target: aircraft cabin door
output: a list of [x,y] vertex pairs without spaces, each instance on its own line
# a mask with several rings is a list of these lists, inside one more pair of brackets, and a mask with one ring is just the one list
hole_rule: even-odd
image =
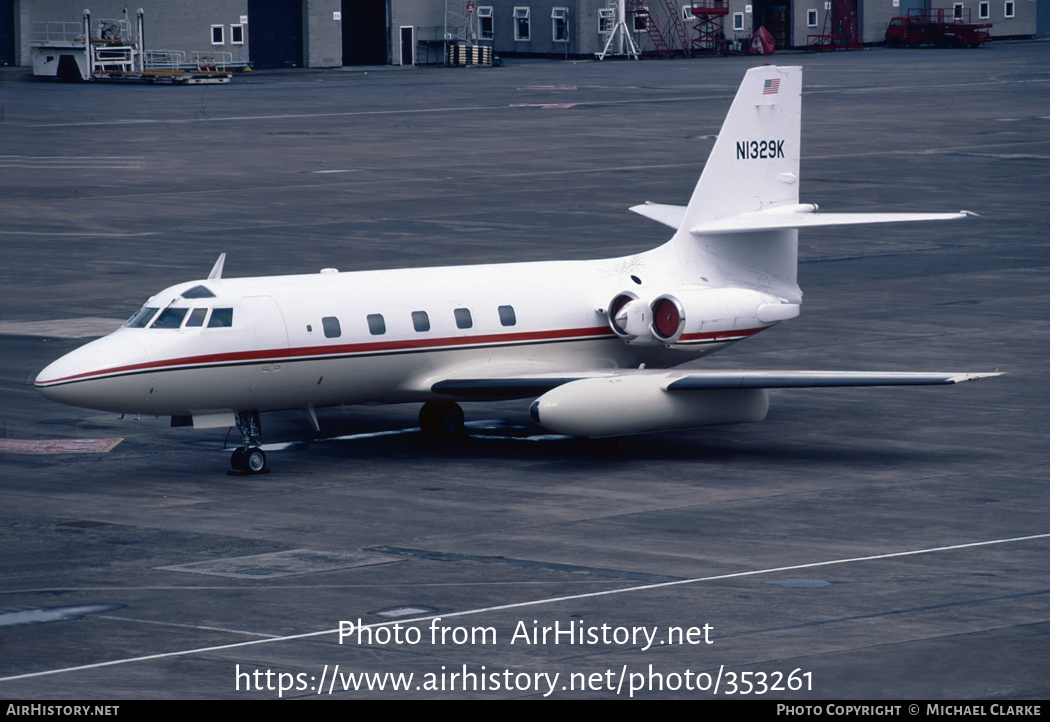
[[285,384],[286,371],[283,352],[288,348],[288,334],[284,317],[278,304],[271,296],[251,296],[243,298],[239,311],[240,317],[251,334],[253,351],[259,352],[261,362],[249,367],[250,390],[268,398],[279,392]]

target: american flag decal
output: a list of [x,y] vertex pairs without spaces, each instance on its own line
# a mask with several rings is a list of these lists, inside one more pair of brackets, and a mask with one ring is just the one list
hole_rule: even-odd
[[779,89],[780,81],[779,77],[774,79],[768,79],[764,81],[763,90],[762,94],[765,95],[777,94]]

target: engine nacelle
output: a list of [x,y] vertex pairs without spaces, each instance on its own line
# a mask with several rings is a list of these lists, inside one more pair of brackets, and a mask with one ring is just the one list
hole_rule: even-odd
[[588,437],[609,437],[710,425],[761,421],[768,411],[768,394],[766,389],[724,389],[668,392],[663,389],[668,380],[663,375],[643,374],[627,375],[577,380],[551,390],[534,401],[530,409],[532,419],[549,430],[566,435]]
[[706,338],[709,334],[761,328],[776,322],[797,316],[799,312],[799,304],[791,304],[769,294],[749,289],[733,288],[688,288],[658,296],[651,304],[652,321],[651,332],[654,338],[667,345],[685,344]]
[[799,315],[799,305],[786,302],[776,296],[750,289],[732,288],[685,287],[672,293],[665,293],[649,300],[640,297],[632,291],[624,291],[615,296],[608,306],[609,324],[614,333],[628,344],[655,344],[669,346],[683,346],[710,339],[711,335],[760,328]]
[[654,342],[650,332],[650,310],[648,302],[641,299],[634,293],[630,291],[618,293],[608,305],[608,317],[610,327],[616,335],[629,344],[642,344]]

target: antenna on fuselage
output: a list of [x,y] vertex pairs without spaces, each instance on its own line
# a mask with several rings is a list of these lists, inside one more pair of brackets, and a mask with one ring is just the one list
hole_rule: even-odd
[[222,252],[219,256],[208,276],[208,280],[221,279],[223,269],[226,256],[226,252]]

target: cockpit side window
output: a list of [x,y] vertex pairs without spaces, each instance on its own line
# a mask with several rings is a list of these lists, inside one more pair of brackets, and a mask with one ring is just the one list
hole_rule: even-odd
[[156,329],[179,329],[186,314],[189,309],[185,308],[168,307],[158,316],[156,321],[152,324],[151,328]]
[[206,308],[194,308],[186,322],[186,327],[199,327],[203,326],[208,309]]
[[143,307],[125,323],[125,327],[132,328],[145,328],[153,318],[159,309],[155,307]]
[[212,313],[208,323],[208,328],[225,327],[232,327],[233,308],[215,308]]

